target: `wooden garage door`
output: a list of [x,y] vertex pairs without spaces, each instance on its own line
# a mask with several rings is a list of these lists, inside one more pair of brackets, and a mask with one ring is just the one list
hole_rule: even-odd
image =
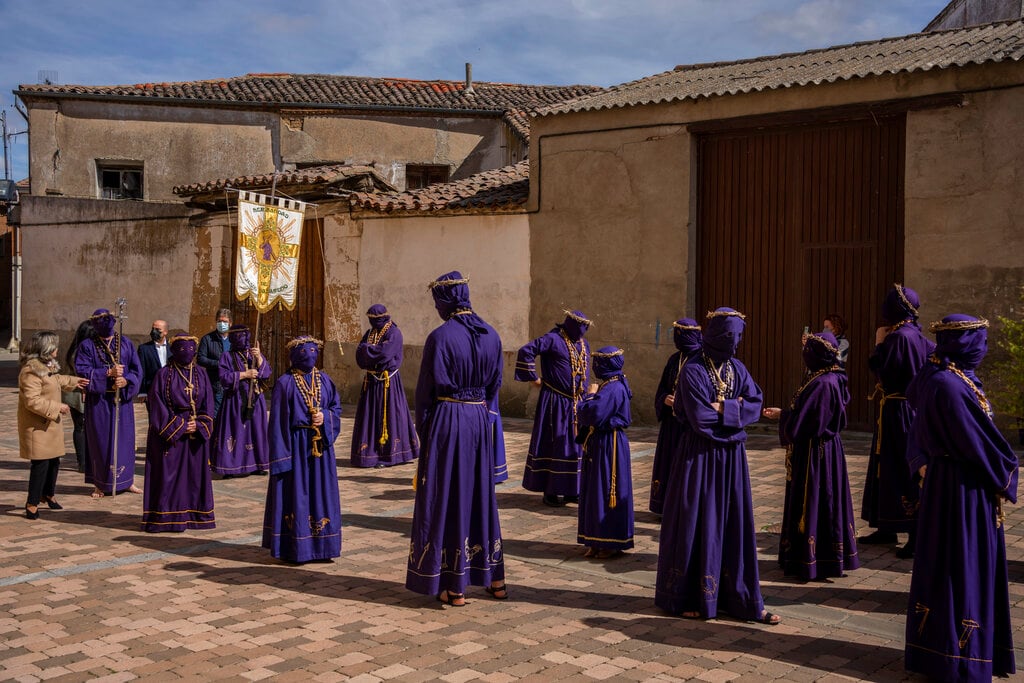
[[848,367],[852,395],[849,410],[851,428],[869,429],[872,409],[866,398],[875,383],[867,369],[882,298],[892,283],[903,281],[903,207],[904,115],[868,116],[804,126],[792,125],[701,134],[697,138],[698,162],[696,300],[699,315],[718,306],[731,306],[747,314],[747,329],[738,355],[765,392],[766,404],[784,406],[801,380],[800,336],[805,325],[820,331],[824,316],[835,311],[848,320],[851,351]]
[[[285,346],[290,339],[301,334],[310,334],[319,339],[324,340],[324,268],[322,250],[323,220],[304,220],[299,259],[298,284],[296,306],[291,312],[278,305],[260,317],[258,335],[261,347],[270,362],[274,380],[289,367],[288,354]],[[256,330],[256,308],[248,301],[234,305],[235,321]],[[235,272],[234,262],[231,273]]]

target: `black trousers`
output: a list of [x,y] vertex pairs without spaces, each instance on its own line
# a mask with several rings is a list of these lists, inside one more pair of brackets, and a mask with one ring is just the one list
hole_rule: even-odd
[[79,471],[83,470],[87,456],[87,441],[85,429],[85,419],[84,412],[80,412],[72,408],[70,411],[73,423],[73,433],[72,437]]
[[41,500],[52,498],[55,492],[56,481],[60,463],[60,456],[48,459],[31,461],[30,469],[29,488],[27,505],[33,507],[38,506]]

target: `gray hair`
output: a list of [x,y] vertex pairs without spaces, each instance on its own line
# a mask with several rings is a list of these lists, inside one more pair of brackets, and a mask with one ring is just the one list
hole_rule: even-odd
[[231,310],[227,308],[219,308],[216,314],[215,318],[225,317],[233,321],[233,318]]
[[19,361],[23,365],[33,359],[38,359],[44,363],[49,363],[55,356],[55,354],[59,347],[59,337],[56,332],[45,330],[35,332],[30,341],[21,348]]

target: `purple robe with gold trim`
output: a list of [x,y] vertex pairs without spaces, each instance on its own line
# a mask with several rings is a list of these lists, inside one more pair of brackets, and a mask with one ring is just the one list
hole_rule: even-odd
[[[214,398],[207,374],[202,368],[194,365],[183,369],[173,361],[159,370],[153,380],[147,398],[149,414],[143,506],[142,530],[150,532],[183,531],[187,529],[211,529],[215,527],[213,488],[208,462],[213,424]],[[196,420],[196,432],[185,432],[190,417]]]
[[910,435],[909,466],[915,470],[927,464],[920,499],[919,523],[907,614],[905,659],[907,669],[943,681],[990,681],[993,675],[1007,675],[1015,673],[1006,550],[1000,505],[1017,502],[1018,458],[980,405],[977,396],[967,382],[946,369],[930,363],[919,373],[907,391],[908,400],[917,412]]
[[[115,409],[114,379],[107,376],[107,371],[114,363],[111,352],[104,346],[117,338],[116,334],[107,341],[100,339],[86,339],[80,344],[75,361],[75,370],[78,375],[90,379],[85,391],[85,420],[88,455],[85,465],[85,483],[94,485],[105,494],[110,494],[115,487],[118,492],[129,489],[134,483],[135,449],[135,422],[132,401],[138,393],[143,372],[134,345],[127,338],[120,338],[120,364],[124,366],[123,376],[128,384],[120,390],[120,403],[117,412],[117,436],[116,477],[112,477]],[[116,487],[111,486],[116,478]]]
[[213,472],[223,475],[243,475],[258,471],[263,472],[269,470],[268,417],[265,395],[259,383],[270,378],[271,370],[266,358],[262,358],[258,369],[258,383],[252,391],[252,413],[246,420],[245,409],[253,379],[240,379],[240,374],[249,368],[241,352],[227,351],[220,358],[219,375],[223,396],[221,407],[217,414],[210,463]]
[[[340,499],[334,443],[340,431],[341,406],[333,383],[327,374],[314,368],[321,381],[320,407],[324,417],[323,425],[312,427],[310,411],[290,371],[279,377],[273,391],[270,412],[269,438],[271,458],[262,545],[275,557],[296,563],[340,557],[342,528]],[[309,385],[312,372],[303,376]]]

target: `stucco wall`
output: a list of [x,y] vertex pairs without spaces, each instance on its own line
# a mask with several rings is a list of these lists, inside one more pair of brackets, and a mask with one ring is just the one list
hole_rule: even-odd
[[[502,392],[502,409],[510,414],[523,416],[528,386],[512,381],[515,352],[528,338],[528,319],[530,308],[530,270],[529,225],[525,215],[516,215],[385,218],[363,220],[361,252],[359,256],[360,323],[363,330],[368,326],[364,313],[374,303],[384,303],[403,332],[406,348],[402,373],[405,386],[410,395],[416,383],[423,344],[429,332],[441,324],[426,285],[442,273],[457,269],[470,279],[469,285],[474,309],[495,328],[501,337],[505,354],[505,380]],[[354,353],[346,349],[346,372],[343,379],[347,386],[356,387],[360,373],[355,364]]]
[[[1019,296],[1024,285],[1024,207],[1021,200],[1024,183],[1024,122],[1019,113],[1024,110],[1024,87],[970,94],[965,106],[909,113],[907,120],[906,167],[906,282],[921,294],[923,321],[937,320],[950,313],[960,312],[983,316],[995,323],[996,316],[1024,316]],[[999,325],[993,325],[989,345],[994,353]],[[978,373],[987,379],[984,364]]]
[[80,323],[98,308],[115,309],[114,301],[123,295],[127,300],[125,332],[137,342],[147,339],[153,318],[164,318],[172,328],[186,328],[193,314],[195,278],[206,277],[209,269],[199,266],[211,249],[212,233],[188,227],[188,211],[180,204],[167,204],[87,200],[23,196],[17,218],[21,225],[23,257],[22,339],[41,329],[56,329],[65,345]]
[[464,178],[475,173],[504,165],[504,126],[498,118],[485,119],[400,116],[375,117],[339,115],[287,116],[281,131],[282,162],[296,164],[327,161],[374,165],[391,184],[403,189],[406,185],[405,164],[433,164],[450,166],[452,179]]
[[96,160],[143,162],[144,200],[177,201],[172,186],[271,171],[274,167],[277,116],[271,113],[187,107],[149,106],[69,100],[30,106],[29,127],[31,138],[30,174],[34,195],[58,193],[68,197],[100,197]]

